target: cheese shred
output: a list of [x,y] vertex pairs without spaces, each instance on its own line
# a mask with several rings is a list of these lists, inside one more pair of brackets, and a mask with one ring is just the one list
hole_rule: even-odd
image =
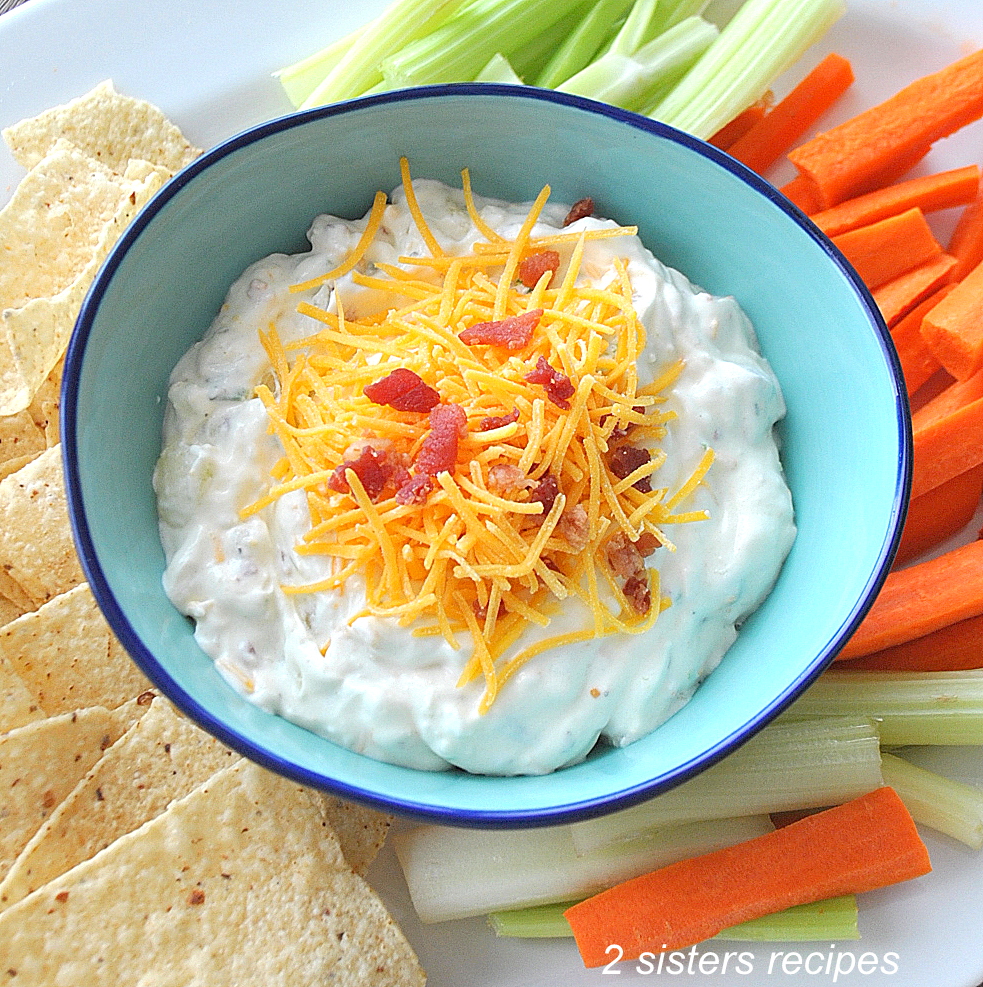
[[[700,521],[707,512],[683,509],[711,468],[714,453],[709,448],[680,487],[671,492],[656,481],[666,458],[659,444],[674,416],[663,407],[683,366],[677,362],[662,369],[653,383],[639,386],[636,362],[646,343],[644,329],[634,310],[628,265],[618,259],[600,283],[586,284],[579,268],[588,240],[633,234],[634,227],[607,227],[536,237],[537,221],[551,194],[547,186],[533,202],[516,238],[507,238],[481,218],[466,170],[462,177],[465,207],[479,238],[469,255],[448,256],[421,212],[405,158],[400,163],[406,206],[430,254],[372,268],[364,259],[383,226],[389,199],[379,192],[353,251],[335,269],[290,289],[307,295],[296,308],[312,319],[311,335],[285,345],[274,325],[260,336],[271,366],[256,392],[284,449],[264,495],[242,509],[243,518],[264,510],[289,491],[304,491],[313,523],[296,550],[330,558],[332,575],[315,583],[282,587],[292,595],[336,589],[354,572],[364,577],[367,599],[363,613],[387,617],[426,635],[439,635],[457,650],[459,636],[471,638],[470,656],[463,661],[459,684],[484,683],[478,711],[486,713],[512,675],[548,649],[616,633],[644,633],[668,604],[648,555],[674,549],[664,526]],[[363,391],[398,369],[414,373],[439,401],[462,411],[455,461],[434,475],[418,474],[423,496],[396,496],[414,475],[417,459],[436,427],[427,411],[405,410],[372,401]],[[503,345],[464,343],[459,334],[475,324],[524,318],[537,320],[528,344],[512,350]],[[395,300],[387,311],[348,319],[333,286],[347,274],[354,283]],[[582,630],[542,637],[515,651],[525,629],[546,626],[569,596],[582,601],[588,614]],[[516,279],[524,259],[548,247],[561,255],[560,268],[528,288]],[[630,575],[612,561],[612,545],[635,545],[636,570]],[[358,461],[368,453],[385,468],[381,485],[360,474]],[[333,312],[313,301],[316,291],[330,291]],[[544,364],[553,375],[553,384],[542,376]]]

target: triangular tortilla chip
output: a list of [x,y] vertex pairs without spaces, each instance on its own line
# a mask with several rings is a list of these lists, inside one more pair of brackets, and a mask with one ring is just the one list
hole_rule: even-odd
[[128,724],[124,725],[123,718],[102,707],[89,708],[29,723],[0,736],[0,874],[4,874],[39,827],[112,743],[116,741]]
[[35,700],[49,716],[98,703],[112,709],[150,688],[150,683],[118,642],[94,599],[87,583],[80,584],[57,595],[34,611],[23,614],[0,629],[0,659],[6,660],[31,691]]
[[0,565],[24,590],[37,606],[85,580],[75,550],[66,505],[60,446],[53,446],[21,469],[0,481]]
[[315,798],[319,800],[323,814],[340,842],[346,859],[354,871],[363,877],[383,845],[392,822],[391,816],[337,797],[315,792]]
[[0,883],[0,909],[6,908],[47,882],[85,860],[163,811],[169,803],[188,794],[219,770],[236,761],[239,756],[179,714],[167,700],[157,696],[146,711],[105,753],[34,834]]
[[200,153],[159,109],[148,102],[119,94],[107,79],[83,96],[12,125],[3,131],[3,137],[18,162],[28,170],[45,156],[59,137],[68,138],[85,152],[113,170],[122,171],[130,158],[141,158],[175,171],[187,164]]
[[0,734],[44,718],[45,714],[24,682],[17,674],[7,661],[0,657]]
[[315,802],[305,789],[241,759],[137,830],[0,913],[0,941],[5,943],[3,967],[11,973],[9,983],[23,987],[61,982],[76,984],[106,982],[182,987],[269,987],[319,984],[412,987],[426,983],[415,954],[374,893],[347,865]]

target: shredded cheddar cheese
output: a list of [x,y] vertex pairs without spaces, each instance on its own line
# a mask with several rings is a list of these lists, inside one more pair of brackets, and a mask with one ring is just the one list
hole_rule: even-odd
[[[689,478],[674,492],[656,482],[666,457],[658,445],[674,415],[664,405],[682,365],[667,366],[650,385],[639,384],[637,362],[647,340],[634,309],[628,267],[619,261],[601,286],[583,284],[580,268],[587,240],[633,234],[632,227],[611,227],[536,238],[532,233],[551,192],[543,188],[515,239],[507,239],[480,219],[466,170],[462,178],[466,209],[482,240],[465,257],[446,254],[423,218],[405,160],[400,162],[406,203],[430,254],[372,268],[364,259],[385,218],[386,196],[379,193],[353,253],[331,272],[291,289],[308,291],[349,273],[355,284],[384,291],[401,302],[387,312],[348,319],[337,295],[332,310],[301,300],[296,309],[317,324],[309,337],[284,345],[274,324],[261,336],[271,367],[256,391],[285,450],[265,495],[242,510],[243,517],[261,510],[289,491],[305,490],[312,523],[297,551],[331,558],[332,576],[315,584],[282,587],[291,595],[336,589],[355,572],[363,574],[368,599],[363,613],[387,617],[423,635],[440,635],[456,649],[466,636],[474,645],[458,684],[484,680],[481,711],[487,710],[516,671],[549,648],[615,633],[644,633],[668,604],[661,594],[657,568],[645,566],[625,578],[612,545],[642,558],[657,548],[675,550],[665,526],[703,520],[705,512],[681,510],[713,464],[709,448]],[[364,390],[398,369],[413,372],[436,403],[463,410],[453,464],[421,479],[424,497],[399,498],[396,479],[373,491],[360,475],[355,461],[367,448],[396,466],[406,483],[438,428],[425,410],[406,410],[369,399]],[[461,340],[466,328],[541,313],[527,344],[517,348]],[[531,625],[545,626],[568,597],[582,601],[590,621],[581,631],[545,637],[515,653],[520,634]],[[547,248],[566,252],[562,268],[544,273],[531,288],[515,282],[522,260]],[[611,462],[630,445],[623,470]]]

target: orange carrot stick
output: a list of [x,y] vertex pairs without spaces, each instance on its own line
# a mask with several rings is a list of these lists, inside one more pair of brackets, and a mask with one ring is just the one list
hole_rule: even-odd
[[[847,200],[839,205],[819,212],[810,218],[823,232],[832,237],[902,212],[917,205],[925,213],[967,205],[974,202],[980,186],[980,168],[972,165],[903,181]],[[949,252],[957,255],[950,242]]]
[[940,418],[913,430],[913,468],[911,497],[915,498],[983,462],[983,399],[977,399]]
[[838,663],[836,668],[876,671],[911,671],[930,672],[959,671],[983,668],[983,615],[962,620],[916,639],[849,661]]
[[952,233],[947,251],[957,258],[957,264],[953,270],[952,275],[954,280],[960,280],[983,261],[983,187],[975,199],[963,210]]
[[895,559],[895,566],[908,562],[959,532],[972,520],[983,494],[983,465],[979,465],[958,475],[910,501],[900,544]]
[[911,415],[913,432],[922,430],[954,413],[963,407],[983,397],[983,370],[965,381],[953,381]]
[[819,209],[819,201],[814,192],[811,183],[799,176],[798,176],[779,188],[783,195],[806,214],[810,215]]
[[873,290],[942,254],[942,247],[936,239],[920,208],[915,207],[902,213],[853,230],[833,238],[833,242],[850,262],[868,287]]
[[983,541],[973,541],[929,560],[889,573],[873,605],[857,630],[837,656],[843,660],[854,658],[913,640],[963,619],[983,614]]
[[939,301],[941,296],[951,290],[951,286],[945,286],[922,302],[891,328],[890,332],[899,357],[908,395],[911,396],[941,368],[937,359],[928,347],[921,333],[922,318]]
[[794,145],[835,103],[853,82],[854,77],[850,61],[835,53],[829,53],[782,99],[729,148],[729,154],[761,175],[789,151]]
[[922,301],[949,281],[951,271],[957,261],[947,253],[943,253],[881,286],[871,293],[888,327],[892,327]]
[[636,960],[644,953],[679,949],[704,941],[727,927],[796,905],[849,893],[863,892],[920,876],[932,870],[927,851],[908,812],[893,788],[883,787],[844,804],[818,812],[749,841],[676,863],[627,881],[575,905],[564,911],[586,967],[603,966],[617,959]]
[[764,117],[770,108],[772,101],[771,93],[767,93],[765,97],[745,109],[708,139],[708,143],[722,150],[727,150],[750,129]]
[[800,173],[809,177],[814,183],[823,207],[828,208],[856,195],[881,187],[903,174],[927,153],[933,143],[983,116],[983,49],[914,82],[880,104],[821,134],[790,152],[789,157]]
[[965,381],[983,366],[983,262],[968,274],[934,307],[926,314],[922,322],[921,331],[928,346],[945,369],[955,378]]

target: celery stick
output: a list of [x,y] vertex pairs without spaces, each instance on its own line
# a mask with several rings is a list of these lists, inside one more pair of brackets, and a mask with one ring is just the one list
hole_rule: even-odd
[[[857,901],[854,895],[845,895],[823,901],[799,905],[733,926],[720,932],[714,939],[734,941],[777,942],[859,940]],[[493,912],[487,918],[497,936],[525,938],[556,938],[572,936],[572,931],[563,913],[574,901]]]
[[696,820],[819,807],[846,801],[882,786],[878,732],[868,719],[831,719],[773,723],[724,760],[677,787],[636,806],[605,816],[572,824],[571,829],[575,848],[585,856],[607,846],[636,837],[650,828]]
[[299,108],[352,46],[363,30],[362,27],[305,58],[274,73],[295,108]]
[[714,820],[653,831],[630,843],[582,857],[576,854],[569,826],[482,833],[478,840],[470,830],[428,824],[398,833],[393,841],[415,909],[423,922],[434,922],[484,914],[504,908],[516,908],[586,896],[630,878],[684,858],[748,840],[773,829],[767,815],[731,820]]
[[916,822],[959,840],[974,850],[983,849],[983,792],[971,785],[944,777],[890,753],[883,753],[882,768],[885,783],[895,789]]
[[480,82],[522,84],[522,80],[515,71],[507,58],[500,53],[496,53],[478,74],[473,81]]
[[625,55],[612,50],[557,87],[561,91],[574,93],[613,104],[629,110],[642,109],[654,88],[669,75],[681,67],[688,65],[710,46],[719,33],[716,27],[699,17],[692,17],[670,29],[631,55]]
[[571,31],[535,81],[535,85],[546,88],[554,88],[588,65],[596,55],[602,43],[616,21],[623,16],[634,0],[600,0],[590,8],[575,29]]
[[384,57],[420,37],[439,29],[468,0],[395,0],[382,14],[363,28],[355,42],[334,66],[303,104],[306,108],[358,96],[378,83],[383,78],[379,66]]
[[509,53],[509,60],[518,75],[528,84],[539,84],[535,81],[544,71],[549,61],[586,16],[592,8],[592,0],[582,1],[579,5],[569,10],[561,19],[546,27],[520,48]]
[[650,30],[654,36],[665,31],[689,17],[701,15],[709,5],[709,0],[660,0],[659,6],[650,24]]
[[983,672],[969,671],[936,673],[839,671],[826,672],[793,706],[783,718],[842,715],[874,718],[877,723],[882,745],[889,747],[916,745],[983,745]]
[[508,57],[580,5],[581,0],[472,0],[459,13],[437,29],[407,44],[384,59],[382,63],[383,74],[390,86],[397,87],[446,82],[472,80],[494,54],[499,52]]
[[658,0],[636,0],[625,21],[608,48],[609,52],[630,56],[636,52],[647,41],[650,24],[655,14]]
[[778,75],[793,64],[844,12],[844,0],[747,0],[721,32],[719,38],[650,115],[654,118],[705,139],[762,96]]

